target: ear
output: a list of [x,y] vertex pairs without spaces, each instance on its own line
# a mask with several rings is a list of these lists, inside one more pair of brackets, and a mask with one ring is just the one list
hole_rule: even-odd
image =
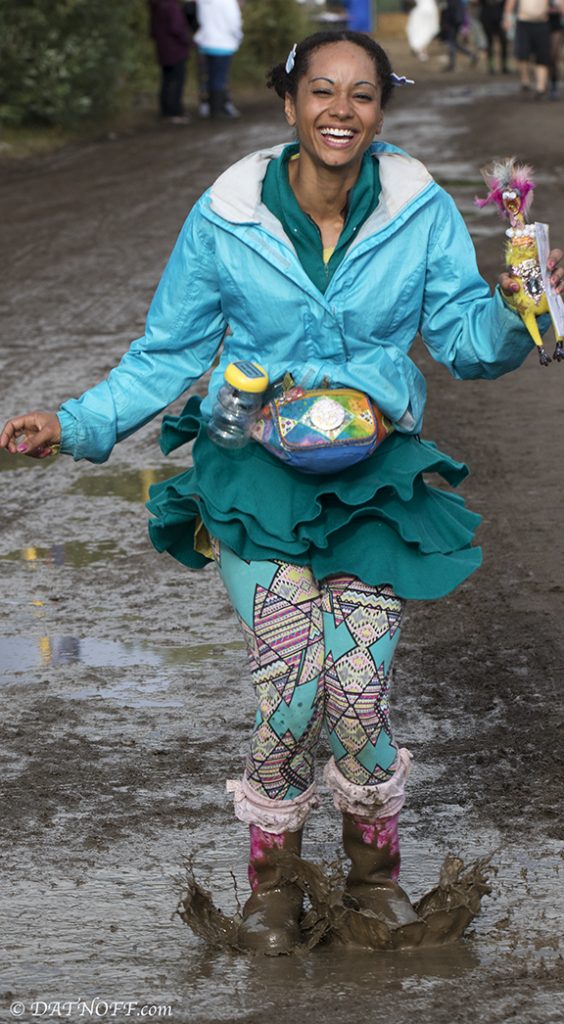
[[383,128],[384,120],[384,114],[382,111],[381,113],[377,123],[375,131],[375,135],[377,135],[381,134]]
[[294,101],[290,94],[286,93],[284,101],[284,111],[287,122],[290,127],[294,127],[296,124],[296,114]]

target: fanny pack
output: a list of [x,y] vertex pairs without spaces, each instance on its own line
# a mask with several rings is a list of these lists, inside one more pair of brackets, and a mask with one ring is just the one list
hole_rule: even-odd
[[307,473],[329,473],[345,468],[368,457],[386,438],[393,429],[392,424],[363,392],[348,388],[306,390],[296,385],[269,402],[263,407],[250,435],[276,456],[293,467]]

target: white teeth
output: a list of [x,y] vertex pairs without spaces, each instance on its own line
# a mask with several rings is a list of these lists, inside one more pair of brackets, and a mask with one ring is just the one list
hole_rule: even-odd
[[348,138],[352,138],[354,134],[351,130],[346,129],[332,128],[323,128],[319,131],[324,135],[332,135],[337,137]]

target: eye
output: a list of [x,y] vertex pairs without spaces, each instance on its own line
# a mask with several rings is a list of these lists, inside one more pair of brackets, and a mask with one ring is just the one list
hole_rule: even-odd
[[331,90],[328,88],[318,87],[312,90],[312,91],[314,95],[331,95]]
[[372,94],[362,93],[359,92],[354,94],[354,98],[362,101],[369,102],[374,101],[375,97]]

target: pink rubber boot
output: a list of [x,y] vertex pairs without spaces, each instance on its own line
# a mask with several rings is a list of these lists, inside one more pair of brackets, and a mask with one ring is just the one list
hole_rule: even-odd
[[373,910],[393,928],[419,920],[406,893],[397,882],[400,868],[400,852],[398,832],[399,814],[370,821],[352,814],[343,813],[343,845],[352,865],[346,880],[345,891],[355,899],[361,909]]
[[295,884],[285,880],[275,856],[276,852],[283,851],[299,856],[301,851],[302,830],[278,834],[265,832],[259,826],[250,824],[250,856],[248,873],[252,892],[243,909],[243,919],[239,931],[239,942],[243,948],[262,952],[268,955],[288,954],[300,943],[299,921],[301,916],[303,896],[300,888]]

